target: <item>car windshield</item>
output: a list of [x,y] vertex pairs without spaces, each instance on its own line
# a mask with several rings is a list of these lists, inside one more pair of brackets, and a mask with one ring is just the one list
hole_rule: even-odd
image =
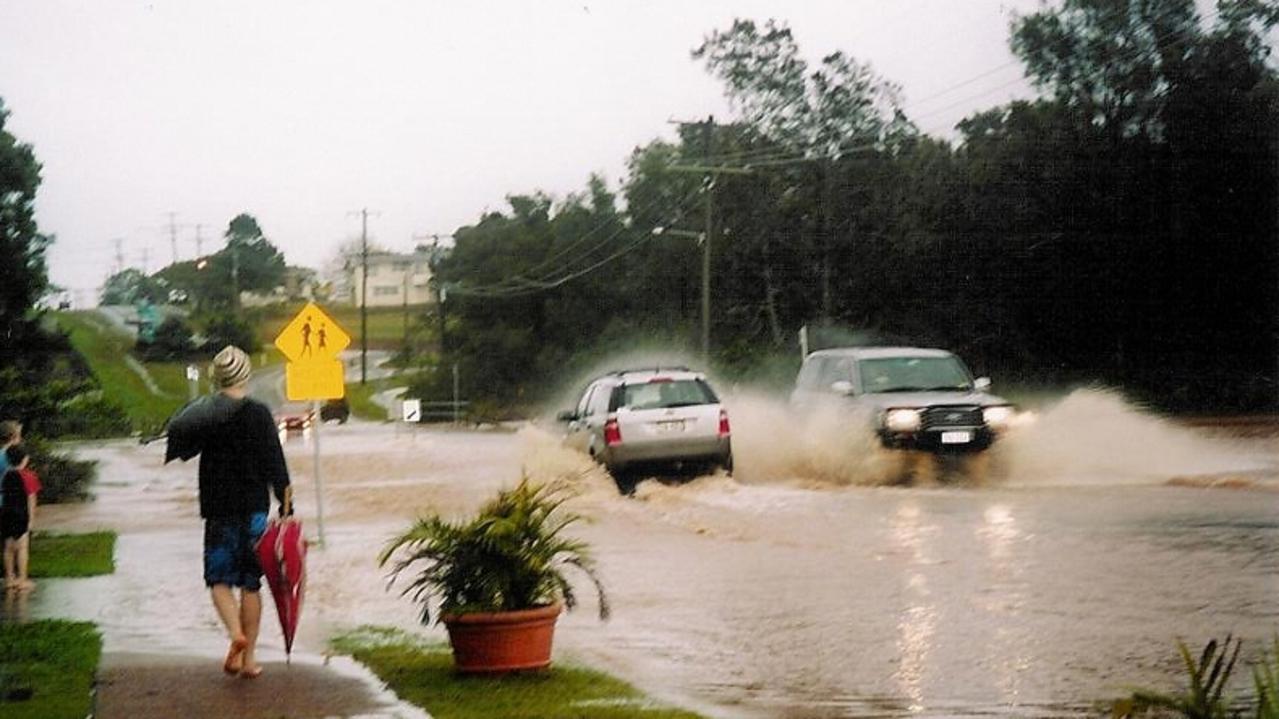
[[953,357],[905,357],[866,359],[859,362],[859,368],[864,391],[870,393],[918,391],[965,390],[972,388],[971,378],[958,359]]
[[678,380],[668,380],[658,379],[642,383],[625,385],[619,388],[621,396],[618,400],[618,406],[636,410],[669,408],[718,403],[718,399],[705,381],[700,379]]

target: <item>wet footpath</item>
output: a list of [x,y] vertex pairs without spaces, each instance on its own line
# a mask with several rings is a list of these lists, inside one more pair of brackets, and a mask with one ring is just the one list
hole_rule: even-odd
[[[44,579],[30,595],[10,596],[3,609],[5,622],[55,618],[94,622],[103,636],[103,656],[99,668],[94,716],[104,719],[148,717],[230,718],[390,717],[408,719],[429,717],[423,710],[398,700],[364,667],[347,657],[326,655],[325,644],[330,633],[365,622],[387,624],[376,610],[363,615],[353,600],[338,613],[351,612],[351,621],[332,621],[335,612],[304,606],[300,632],[291,657],[287,657],[269,590],[263,589],[264,608],[257,658],[265,671],[255,680],[226,674],[220,669],[228,645],[201,579],[201,525],[195,500],[195,465],[160,465],[162,448],[123,441],[80,446],[76,454],[99,461],[99,478],[94,487],[95,500],[87,504],[43,507],[39,516],[41,531],[82,532],[109,529],[117,533],[115,574],[87,579]],[[350,575],[344,563],[358,564],[375,580],[371,549],[366,541],[342,554],[342,528],[335,524],[328,547],[311,549],[309,584],[326,594],[343,594],[324,589]],[[309,487],[310,458],[300,445],[288,447],[298,487]],[[307,534],[315,539],[316,523],[312,506]],[[412,616],[412,607],[403,606],[401,619]],[[370,577],[349,580],[368,586]]]

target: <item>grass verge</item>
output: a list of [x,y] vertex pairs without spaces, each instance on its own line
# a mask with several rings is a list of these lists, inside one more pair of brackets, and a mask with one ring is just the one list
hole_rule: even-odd
[[417,705],[439,719],[699,719],[700,715],[658,704],[624,682],[597,671],[561,664],[546,672],[522,673],[496,677],[462,676],[454,673],[449,646],[424,642],[399,630],[365,626],[331,640],[331,647],[335,652],[350,655],[370,668],[402,699]]
[[[162,395],[154,394],[139,375],[122,360],[130,353],[133,341],[127,334],[117,331],[95,313],[87,312],[61,312],[56,315],[59,325],[68,332],[72,345],[84,358],[100,384],[105,397],[122,407],[135,428],[145,431],[151,428],[158,428],[179,407],[187,400],[184,388],[178,393]],[[164,385],[176,386],[170,376],[180,370],[173,368],[160,374],[166,378],[157,385],[165,392]]]
[[92,708],[92,689],[102,647],[101,638],[93,624],[58,620],[46,620],[27,624],[0,624],[0,716],[9,719],[77,719],[90,715]]
[[[369,307],[368,312],[368,345],[370,349],[397,349],[404,344],[404,307],[391,307]],[[269,346],[282,329],[291,321],[304,305],[300,302],[264,309],[258,328],[258,336],[264,346]],[[337,304],[323,304],[322,308],[351,338],[350,349],[358,349],[360,345],[361,320],[359,307]],[[408,308],[410,331],[424,310],[423,305],[412,305]]]
[[114,532],[105,531],[81,534],[62,534],[36,533],[30,540],[30,575],[35,578],[48,577],[87,577],[114,573],[114,551],[116,536]]

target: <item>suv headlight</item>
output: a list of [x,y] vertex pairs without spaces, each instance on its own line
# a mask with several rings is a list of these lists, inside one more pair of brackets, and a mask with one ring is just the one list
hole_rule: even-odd
[[915,409],[891,409],[886,412],[884,419],[885,427],[890,430],[899,432],[914,431],[919,429],[921,425],[921,416],[919,411]]
[[991,406],[983,408],[983,418],[985,423],[993,429],[999,430],[1006,428],[1011,425],[1015,415],[1015,411],[1013,407],[1005,405],[999,406]]

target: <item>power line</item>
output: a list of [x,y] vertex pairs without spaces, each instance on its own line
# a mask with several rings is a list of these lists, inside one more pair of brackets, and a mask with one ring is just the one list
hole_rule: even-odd
[[[651,234],[645,233],[629,247],[583,269],[555,276],[562,270],[584,260],[609,244],[614,239],[630,228],[623,225],[604,238],[595,246],[566,263],[564,267],[537,278],[526,277],[527,272],[487,285],[468,287],[461,285],[453,286],[449,290],[462,294],[469,294],[474,296],[503,297],[526,295],[561,286],[567,282],[590,273],[628,253],[650,238]],[[685,209],[693,196],[687,196],[681,200],[677,209],[679,213],[675,220],[677,222],[683,219]],[[649,209],[666,199],[658,197],[643,208]]]
[[[493,298],[503,298],[528,295],[558,287],[568,282],[591,273],[633,251],[653,237],[653,233],[641,232],[636,240],[598,261],[579,270],[551,279],[549,275],[540,280],[532,280],[522,277],[512,278],[521,280],[523,284],[519,286],[512,286],[500,283],[484,286],[468,287],[460,284],[449,288],[457,294]],[[675,219],[676,223],[683,219],[685,207],[693,197],[686,197],[678,215]],[[607,237],[605,242],[613,239],[629,229],[623,226]],[[588,255],[582,255],[577,259],[583,259]]]

